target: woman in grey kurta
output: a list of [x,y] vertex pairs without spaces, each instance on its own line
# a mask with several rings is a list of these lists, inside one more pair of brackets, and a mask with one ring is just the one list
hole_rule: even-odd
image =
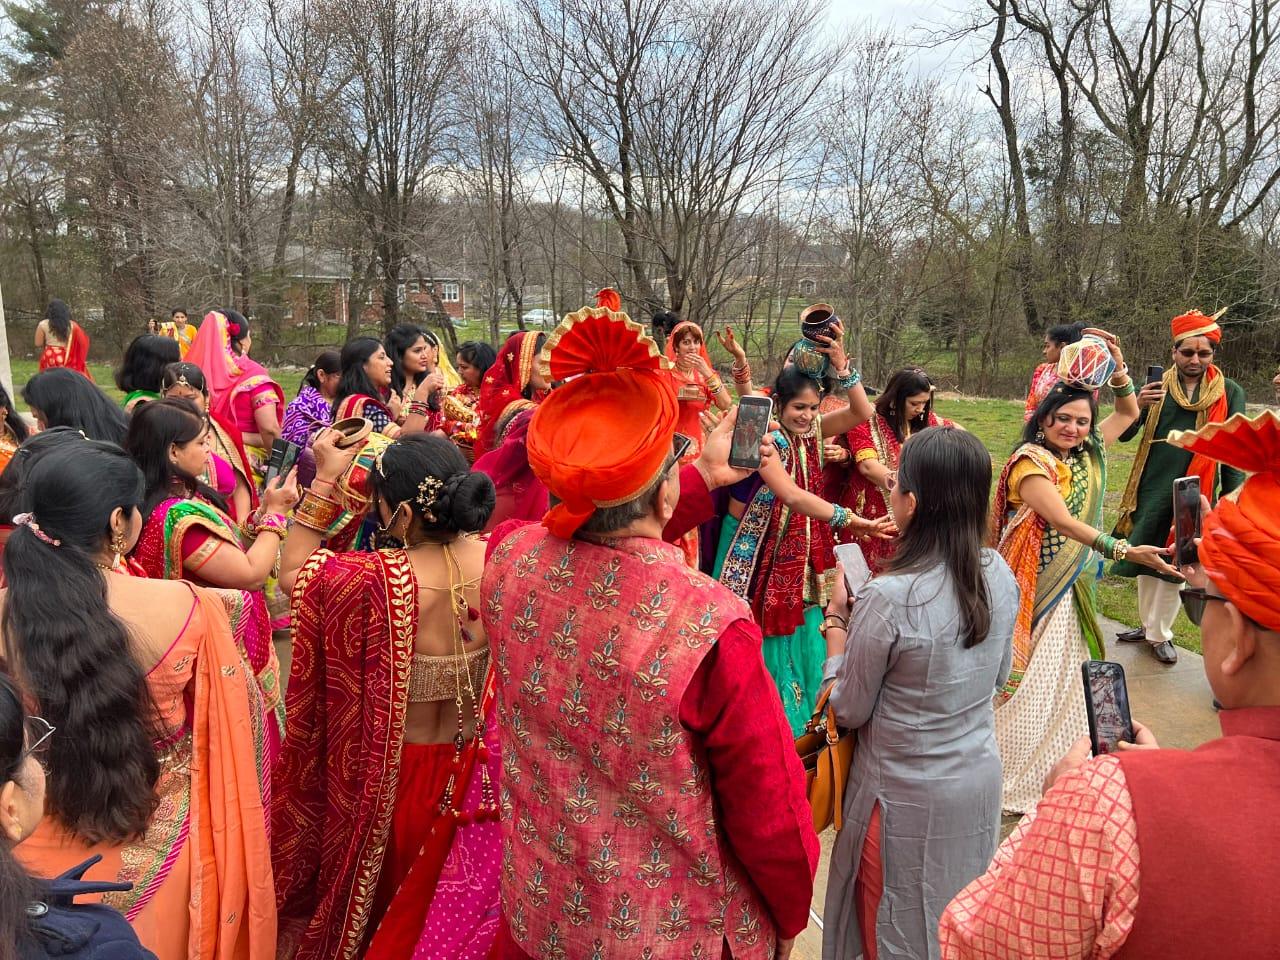
[[1010,569],[995,551],[983,548],[991,473],[990,455],[976,438],[955,428],[937,427],[914,435],[903,448],[896,488],[890,492],[903,537],[891,567],[860,590],[854,600],[846,632],[838,621],[849,610],[841,588],[829,607],[827,680],[836,683],[830,698],[841,725],[858,731],[844,808],[845,821],[833,848],[824,915],[823,960],[851,960],[865,956],[854,887],[873,810],[879,803],[880,857],[883,885],[875,931],[879,959],[939,957],[937,929],[941,913],[953,896],[986,869],[999,841],[1002,766],[995,742],[992,697],[1008,676],[1019,591]]

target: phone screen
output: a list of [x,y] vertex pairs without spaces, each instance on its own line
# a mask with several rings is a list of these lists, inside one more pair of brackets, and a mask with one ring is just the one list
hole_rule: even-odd
[[1090,660],[1082,665],[1087,710],[1093,754],[1097,756],[1116,752],[1118,743],[1122,740],[1133,743],[1134,735],[1123,668],[1118,663]]
[[853,597],[871,579],[871,572],[867,564],[861,547],[855,543],[838,544],[835,548],[835,558],[843,568],[844,576],[849,595]]
[[1164,375],[1164,368],[1160,365],[1149,365],[1147,369],[1146,384],[1161,382]]
[[1200,477],[1182,477],[1174,481],[1173,490],[1174,532],[1175,536],[1174,563],[1179,566],[1196,563],[1198,558],[1195,541],[1201,532],[1201,498]]
[[267,490],[277,476],[287,475],[294,465],[300,452],[300,447],[292,442],[277,438],[273,443],[269,461],[264,471],[263,484],[263,491]]
[[758,469],[761,463],[759,449],[761,441],[768,431],[772,412],[772,400],[764,397],[747,396],[740,399],[737,418],[732,438],[729,459],[730,465],[744,469]]

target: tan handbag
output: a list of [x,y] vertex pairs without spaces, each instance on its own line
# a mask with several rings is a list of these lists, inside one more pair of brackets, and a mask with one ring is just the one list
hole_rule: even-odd
[[804,767],[806,779],[806,792],[811,809],[814,831],[820,833],[832,825],[838,830],[842,828],[844,797],[853,755],[855,738],[852,731],[843,731],[838,727],[833,709],[829,703],[830,692],[834,684],[828,684],[818,696],[814,714],[802,733],[795,741],[796,750]]

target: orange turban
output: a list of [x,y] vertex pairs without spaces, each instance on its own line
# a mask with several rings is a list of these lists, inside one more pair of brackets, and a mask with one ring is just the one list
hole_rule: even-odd
[[616,312],[621,311],[621,301],[619,292],[609,286],[598,291],[596,298],[596,305],[601,308]]
[[635,498],[656,480],[672,454],[678,404],[665,359],[640,325],[612,309],[595,307],[569,314],[548,340],[541,359],[549,382],[563,382],[539,405],[528,430],[527,447],[530,467],[558,502],[544,517],[544,525],[557,537],[569,540],[597,508],[619,505]]
[[1171,322],[1172,337],[1175,344],[1190,337],[1203,336],[1215,344],[1220,343],[1222,335],[1221,329],[1217,322],[1224,310],[1212,316],[1207,316],[1196,309],[1176,317]]
[[1240,412],[1221,423],[1211,423],[1197,431],[1170,432],[1168,442],[1250,473],[1234,500],[1223,497],[1202,523],[1202,537],[1199,555],[1206,572],[1224,596],[1234,603],[1246,616],[1270,630],[1280,630],[1280,496],[1280,415],[1268,410],[1253,419]]

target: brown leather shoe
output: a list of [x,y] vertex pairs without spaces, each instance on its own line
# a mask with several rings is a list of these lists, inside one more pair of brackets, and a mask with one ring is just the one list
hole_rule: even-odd
[[1151,650],[1154,657],[1160,662],[1171,665],[1176,664],[1178,659],[1176,649],[1172,643],[1168,641],[1162,641],[1162,642],[1151,644]]
[[1140,626],[1133,629],[1117,633],[1116,639],[1122,642],[1141,642],[1146,640],[1145,629]]

